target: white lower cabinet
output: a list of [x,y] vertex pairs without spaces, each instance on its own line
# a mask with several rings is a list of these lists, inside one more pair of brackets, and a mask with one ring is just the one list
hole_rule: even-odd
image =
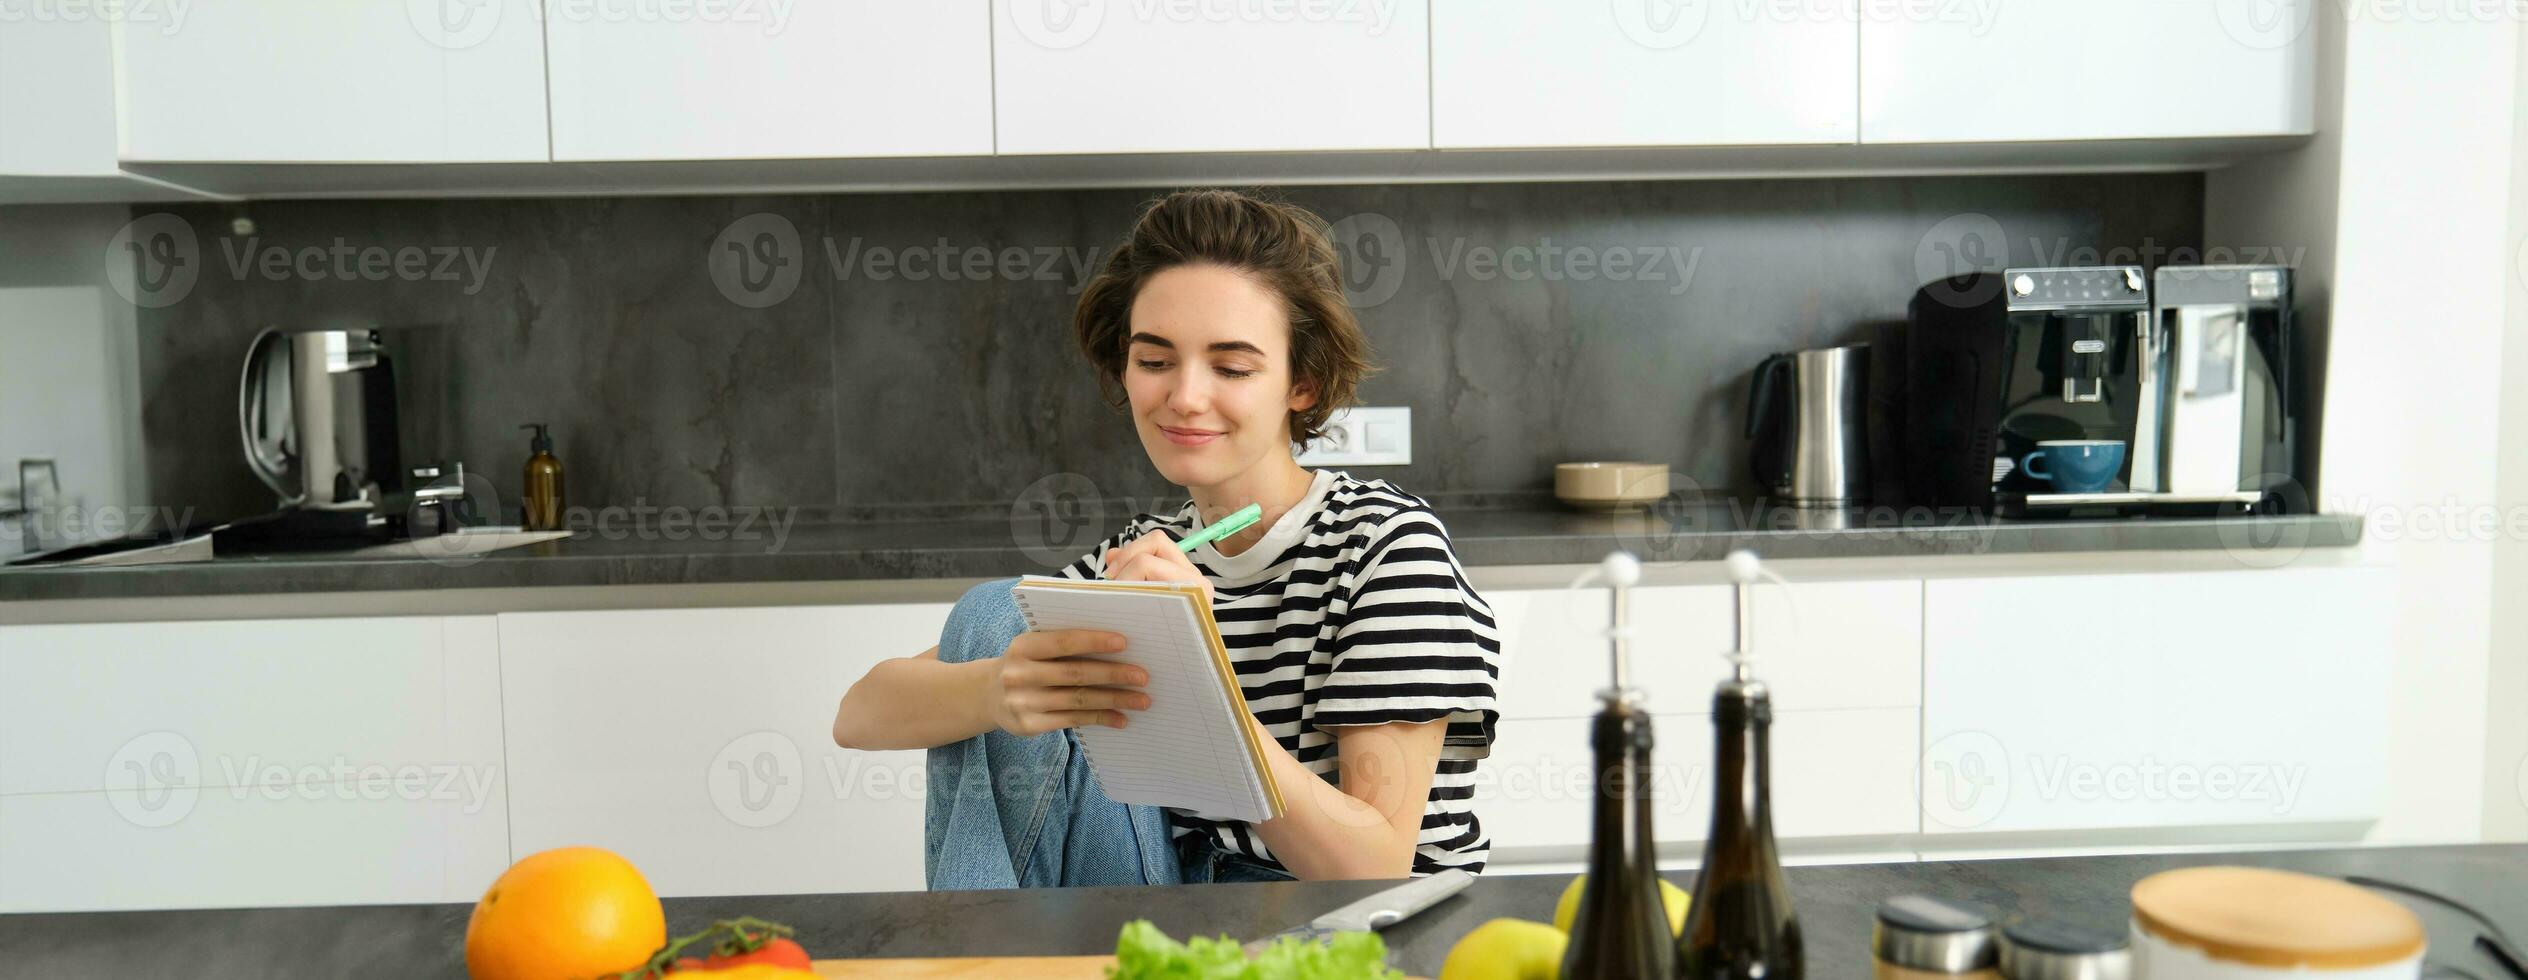
[[[1920,828],[1911,779],[1918,718],[1911,708],[1777,711],[1770,733],[1772,804],[1777,836],[1784,839],[1886,837],[1913,834]],[[1516,861],[1574,857],[1589,844],[1593,770],[1588,719],[1540,719],[1502,722],[1493,754],[1480,771],[1476,804],[1499,860]],[[1654,718],[1653,785],[1655,839],[1663,843],[1700,841],[1707,836],[1712,792],[1713,730],[1708,714],[1676,714]]]
[[[852,752],[832,746],[829,724],[840,694],[877,662],[932,646],[950,606],[928,603],[0,627],[0,911],[473,901],[511,860],[546,848],[589,843],[622,852],[668,896],[906,890],[922,888],[923,752]],[[1840,855],[1919,845],[1954,852],[1987,839],[2025,848],[2204,842],[2353,838],[2383,810],[2389,570],[2343,567],[2251,571],[1798,583],[1796,607],[1770,586],[1756,595],[1758,671],[1775,688],[1772,773],[1777,834]],[[1502,867],[1577,859],[1587,846],[1593,773],[1587,721],[1606,678],[1603,591],[1495,590],[1504,651],[1498,740],[1476,783],[1477,806]],[[1658,716],[1654,787],[1658,840],[1689,845],[1707,833],[1712,740],[1707,701],[1731,642],[1728,588],[1690,585],[1634,592],[1638,679]]]
[[10,626],[0,629],[0,911],[471,901],[508,861],[499,701],[499,652],[491,616]]
[[1936,580],[1928,583],[1922,791],[1926,833],[2174,828],[2224,825],[2363,824],[2383,810],[2391,589],[2387,569],[2338,567],[2256,571]]
[[518,855],[575,843],[606,846],[634,862],[663,896],[913,890],[922,888],[923,752],[854,752],[834,746],[829,727],[841,693],[879,660],[914,654],[935,643],[950,606],[943,604],[840,606],[503,614],[499,617],[511,782],[511,844]]

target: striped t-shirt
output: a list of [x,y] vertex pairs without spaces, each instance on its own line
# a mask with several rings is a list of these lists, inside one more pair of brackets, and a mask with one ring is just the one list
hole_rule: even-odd
[[[1305,497],[1248,549],[1229,557],[1204,544],[1187,555],[1214,587],[1213,611],[1251,711],[1280,745],[1311,771],[1340,786],[1336,742],[1326,728],[1447,719],[1444,744],[1424,810],[1412,874],[1419,876],[1450,868],[1481,871],[1490,845],[1471,807],[1475,768],[1492,744],[1500,643],[1491,609],[1469,584],[1442,525],[1425,502],[1382,480],[1360,480],[1340,471],[1319,469]],[[1191,500],[1170,518],[1138,514],[1123,531],[1059,572],[1074,579],[1101,578],[1103,553],[1162,527],[1181,539],[1197,525]],[[1214,822],[1169,809],[1175,836],[1210,833],[1221,847],[1282,867],[1244,822]]]

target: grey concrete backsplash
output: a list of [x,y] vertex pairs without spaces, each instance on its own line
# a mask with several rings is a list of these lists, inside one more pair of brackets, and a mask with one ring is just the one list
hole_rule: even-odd
[[[911,194],[269,202],[134,208],[135,217],[172,212],[191,228],[195,274],[139,311],[144,432],[152,497],[214,517],[268,510],[272,498],[242,463],[233,419],[240,359],[257,329],[347,324],[396,328],[409,460],[461,460],[514,503],[529,421],[551,422],[572,505],[769,506],[878,517],[1011,500],[1046,478],[1075,473],[1108,496],[1145,499],[1178,494],[1151,469],[1124,417],[1104,403],[1067,330],[1076,290],[1155,190]],[[1384,371],[1363,387],[1365,403],[1413,409],[1414,463],[1362,469],[1435,499],[1544,491],[1554,462],[1587,459],[1659,460],[1704,490],[1744,488],[1744,374],[1767,352],[1855,339],[1902,319],[1912,290],[1965,264],[2164,261],[2201,246],[2204,182],[2194,174],[1297,187],[1273,191],[1336,222],[1362,318]]]

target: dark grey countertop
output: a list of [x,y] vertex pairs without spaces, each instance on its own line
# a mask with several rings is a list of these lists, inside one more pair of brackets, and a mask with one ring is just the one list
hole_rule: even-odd
[[[0,600],[120,598],[441,589],[980,578],[1048,571],[1089,548],[1123,522],[1119,519],[1063,527],[1025,518],[782,524],[777,517],[737,514],[710,526],[651,519],[580,530],[571,539],[452,559],[349,559],[319,555],[224,558],[206,562],[121,568],[16,568],[0,571]],[[1737,548],[1752,548],[1770,559],[1838,558],[2229,549],[2266,565],[2277,551],[2350,546],[2361,538],[2361,517],[2324,515],[2214,519],[1997,520],[1925,511],[1803,512],[1714,504],[1665,507],[1631,514],[1584,513],[1555,505],[1441,510],[1462,561],[1474,567],[1594,562],[1618,546],[1651,561],[1714,560]]]
[[[923,893],[884,893],[673,899],[666,902],[671,934],[693,931],[711,920],[749,914],[790,924],[818,958],[1093,954],[1110,952],[1122,923],[1146,917],[1172,935],[1223,934],[1250,939],[1297,923],[1391,884],[1368,881]],[[1804,933],[1806,975],[1821,978],[1867,976],[1871,912],[1885,898],[1914,891],[1977,902],[1998,910],[2123,933],[2129,915],[2128,890],[2141,877],[2168,868],[2209,864],[2265,865],[2330,875],[2361,874],[2428,889],[2473,905],[2514,937],[2528,937],[2528,844],[2226,854],[2155,855],[1797,867],[1786,872]],[[0,960],[21,976],[241,978],[460,977],[468,904],[409,906],[0,915]],[[1387,933],[1393,965],[1417,976],[1434,976],[1453,942],[1495,916],[1548,921],[1566,876],[1492,876]],[[2504,974],[2471,943],[2478,927],[2459,914],[2434,904],[2393,895],[2417,912],[2430,931],[2429,962],[2490,980]],[[1667,875],[1690,889],[1692,874]]]

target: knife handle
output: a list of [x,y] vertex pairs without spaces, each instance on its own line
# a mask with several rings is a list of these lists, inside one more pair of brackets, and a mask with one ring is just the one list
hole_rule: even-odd
[[1320,916],[1309,924],[1315,928],[1340,931],[1364,931],[1381,929],[1414,915],[1468,887],[1474,880],[1474,876],[1461,869],[1448,869],[1380,892]]

